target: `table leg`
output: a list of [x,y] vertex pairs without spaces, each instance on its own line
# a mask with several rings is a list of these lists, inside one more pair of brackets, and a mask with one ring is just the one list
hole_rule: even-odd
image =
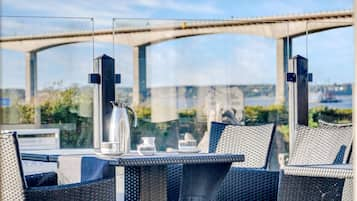
[[187,164],[183,166],[183,179],[181,185],[180,197],[179,201],[209,201],[214,200],[216,194],[219,189],[219,187],[229,170],[231,166],[231,163],[213,163],[211,164]]
[[125,201],[139,201],[137,200],[144,201],[167,201],[167,165],[164,166],[151,166],[129,167],[125,167]]

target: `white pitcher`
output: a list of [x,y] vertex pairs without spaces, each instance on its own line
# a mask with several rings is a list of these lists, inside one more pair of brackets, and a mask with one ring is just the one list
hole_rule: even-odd
[[128,110],[133,114],[134,118],[134,127],[138,126],[137,125],[137,120],[135,111],[131,108],[123,103],[111,102],[113,106],[113,108],[110,121],[109,138],[109,142],[114,144],[118,146],[116,147],[112,147],[113,152],[120,153],[129,153],[130,151],[131,146],[130,135],[130,125],[128,115]]

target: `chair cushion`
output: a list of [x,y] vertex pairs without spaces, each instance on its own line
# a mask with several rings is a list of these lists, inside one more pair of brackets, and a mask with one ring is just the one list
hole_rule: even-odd
[[113,178],[115,174],[115,168],[112,166],[110,166],[108,160],[103,160],[98,158],[94,156],[72,155],[65,156],[60,156],[58,160],[58,182],[60,185],[67,184],[92,181],[102,179]]

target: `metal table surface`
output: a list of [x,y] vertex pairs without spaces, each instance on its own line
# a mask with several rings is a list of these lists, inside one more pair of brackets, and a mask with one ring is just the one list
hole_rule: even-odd
[[[162,201],[166,201],[168,196],[167,194],[168,176],[168,165],[178,164],[182,164],[182,169],[181,188],[179,193],[181,201],[212,200],[218,190],[221,183],[228,172],[232,162],[244,162],[244,155],[240,154],[234,154],[196,153],[192,154],[170,153],[160,153],[150,156],[141,156],[134,152],[133,153],[117,156],[96,155],[96,157],[110,161],[111,165],[124,167],[121,171],[117,171],[117,178],[121,176],[124,183],[116,185],[122,187],[122,191],[124,195],[124,200],[136,200],[149,201],[153,200]],[[61,150],[27,151],[22,151],[22,160],[29,160],[56,162],[59,156],[72,157],[70,156],[86,155],[93,156],[96,152],[92,149],[81,149],[77,150],[69,149]]]

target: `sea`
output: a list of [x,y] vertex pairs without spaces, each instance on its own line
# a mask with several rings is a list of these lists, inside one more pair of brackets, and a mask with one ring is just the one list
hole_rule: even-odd
[[[318,97],[318,95],[311,95],[309,98],[309,108],[313,108],[319,106],[326,106],[330,108],[347,109],[351,109],[352,107],[352,95],[346,95],[336,96],[336,98],[341,101],[340,102],[332,103],[320,103]],[[271,105],[275,103],[275,97],[261,96],[257,96],[259,97],[245,97],[245,105],[258,106],[266,106]]]

